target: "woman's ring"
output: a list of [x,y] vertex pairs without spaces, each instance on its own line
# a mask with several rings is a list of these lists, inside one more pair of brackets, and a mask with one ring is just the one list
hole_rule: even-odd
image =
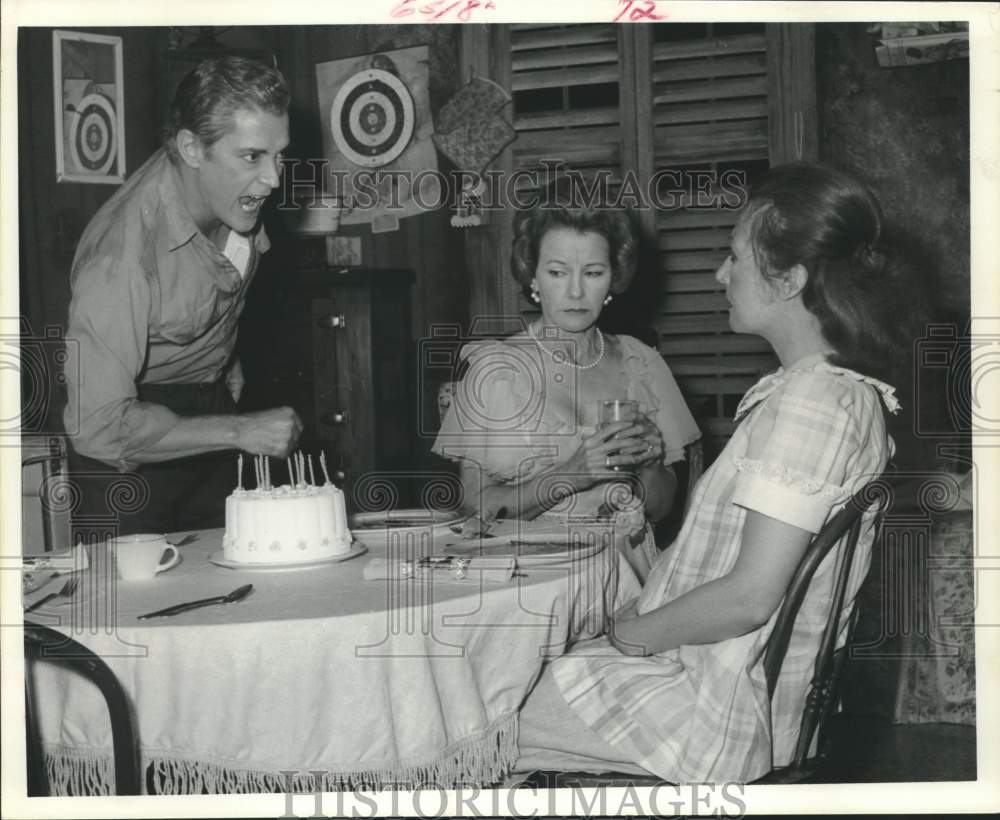
[[653,450],[653,446],[652,442],[648,442],[647,445],[647,453],[651,453]]
[[605,458],[605,466],[606,468],[610,468],[611,464],[610,463],[610,454],[607,454]]

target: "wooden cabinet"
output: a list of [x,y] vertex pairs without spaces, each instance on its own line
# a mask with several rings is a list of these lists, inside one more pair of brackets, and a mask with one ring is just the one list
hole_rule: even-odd
[[[241,404],[242,412],[289,404],[300,414],[305,428],[300,449],[315,456],[324,451],[334,480],[348,492],[362,476],[377,471],[404,472],[412,462],[417,429],[410,307],[410,292],[414,278],[413,271],[351,268],[290,268],[279,261],[289,256],[273,254],[277,258],[264,261],[249,296],[240,331],[239,349],[247,384]],[[271,479],[285,475],[283,466]]]

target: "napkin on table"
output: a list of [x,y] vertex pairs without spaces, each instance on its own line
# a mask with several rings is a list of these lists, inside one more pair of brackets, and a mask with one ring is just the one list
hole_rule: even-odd
[[89,569],[89,555],[83,544],[77,544],[76,546],[61,552],[56,552],[25,556],[22,559],[23,569],[33,571],[51,570],[62,573]]
[[22,594],[28,595],[42,588],[58,575],[76,571],[83,571],[89,569],[89,555],[83,544],[78,545],[65,551],[25,556],[21,559],[22,567]]

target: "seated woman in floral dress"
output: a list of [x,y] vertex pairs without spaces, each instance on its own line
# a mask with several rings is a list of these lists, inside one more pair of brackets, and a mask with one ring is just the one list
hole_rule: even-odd
[[[659,555],[648,522],[658,522],[672,507],[677,481],[671,464],[684,458],[684,447],[701,435],[660,353],[629,336],[605,334],[596,326],[603,307],[628,287],[636,267],[636,242],[628,216],[620,209],[576,206],[566,186],[556,187],[533,209],[517,213],[511,262],[513,276],[542,311],[542,316],[520,333],[503,340],[469,343],[460,354],[468,365],[432,451],[460,462],[466,506],[488,520],[500,516],[525,520],[612,513],[631,535],[626,555],[640,579]],[[609,398],[638,401],[639,416],[633,421],[619,421],[598,430],[598,403]],[[625,468],[638,480],[625,482],[615,467]]]
[[[518,771],[542,769],[652,773],[670,782],[752,780],[791,760],[816,650],[827,619],[838,548],[819,566],[799,614],[773,698],[769,698],[762,660],[779,605],[810,540],[859,488],[882,473],[894,450],[883,414],[898,410],[893,388],[881,380],[912,339],[905,333],[906,319],[920,315],[910,275],[881,241],[882,219],[877,199],[865,186],[847,174],[813,165],[795,164],[774,169],[756,186],[733,232],[731,252],[716,274],[730,302],[730,325],[737,332],[759,334],[772,344],[782,367],[750,388],[736,411],[739,428],[699,482],[680,534],[652,568],[635,608],[618,614],[608,635],[578,645],[548,665],[521,710]],[[866,512],[848,587],[842,629],[869,564],[875,511]]]

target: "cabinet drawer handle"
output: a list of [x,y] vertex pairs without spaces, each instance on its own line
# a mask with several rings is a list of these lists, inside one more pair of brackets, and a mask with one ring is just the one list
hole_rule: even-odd
[[342,425],[346,424],[348,416],[347,411],[332,411],[324,414],[323,413],[322,420],[325,425],[332,426]]
[[346,327],[346,318],[344,314],[331,314],[326,316],[321,317],[316,321],[319,327],[327,329],[342,329]]

